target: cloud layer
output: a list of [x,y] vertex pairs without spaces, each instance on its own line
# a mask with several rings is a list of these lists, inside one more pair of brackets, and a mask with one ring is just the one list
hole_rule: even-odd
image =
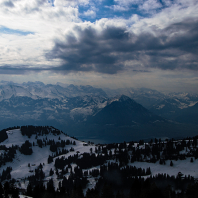
[[164,71],[168,71],[175,72],[183,70],[190,72],[198,70],[198,11],[198,0],[193,0],[189,1],[181,0],[115,0],[111,1],[105,0],[31,0],[0,0],[0,68],[1,74],[17,74],[26,75],[31,72],[35,73],[50,72],[55,75],[78,74],[103,75],[115,76],[118,74],[130,74],[146,72],[152,73],[156,69],[160,71],[162,76]]
[[181,22],[171,24],[161,30],[155,26],[152,27],[152,32],[143,32],[136,34],[126,26],[120,26],[106,22],[100,22],[95,24],[75,25],[67,32],[63,35],[63,39],[54,40],[54,46],[51,51],[46,54],[47,59],[59,59],[62,61],[61,66],[56,68],[58,70],[63,70],[76,72],[79,71],[93,71],[103,73],[114,74],[128,68],[130,62],[130,67],[134,69],[139,69],[139,67],[152,68],[159,68],[164,70],[171,69],[169,70],[180,69],[198,70],[198,29],[197,25],[198,21],[197,19],[188,19]]

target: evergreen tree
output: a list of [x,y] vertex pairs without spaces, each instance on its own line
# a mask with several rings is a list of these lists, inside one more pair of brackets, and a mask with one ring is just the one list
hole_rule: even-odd
[[84,196],[83,191],[81,186],[77,187],[75,185],[72,191],[72,193],[70,197],[71,198],[84,198]]
[[106,184],[104,184],[101,195],[101,198],[114,198],[114,194],[112,189],[111,186],[110,186]]
[[197,198],[198,196],[198,183],[193,184],[195,185],[189,185],[186,192],[186,197],[189,198]]
[[92,190],[88,189],[86,193],[86,198],[100,198],[98,190],[94,189],[90,189]]
[[12,198],[19,198],[19,193],[18,188],[14,188],[12,196]]
[[54,193],[55,191],[53,180],[54,179],[50,179],[47,184],[47,191],[51,193]]
[[118,190],[116,196],[116,198],[124,198],[125,197],[123,193],[119,193],[121,192]]
[[27,190],[26,195],[31,197],[33,195],[32,191],[32,187],[30,183],[29,183],[27,187]]
[[3,195],[2,194],[4,193],[3,188],[1,182],[0,184],[0,198],[3,198]]

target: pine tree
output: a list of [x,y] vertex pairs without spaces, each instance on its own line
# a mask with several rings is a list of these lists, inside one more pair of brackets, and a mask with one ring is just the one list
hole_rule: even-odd
[[16,187],[13,191],[12,198],[19,198],[19,192],[17,188]]
[[0,198],[3,198],[3,194],[2,196],[3,192],[3,188],[1,182],[0,184]]
[[31,197],[32,195],[32,187],[30,183],[29,183],[27,187],[27,190],[26,195]]
[[55,173],[54,172],[51,167],[50,171],[49,176],[51,176]]
[[101,197],[104,198],[114,198],[113,190],[112,190],[111,186],[110,186],[106,184],[104,184],[102,191]]
[[124,194],[119,192],[119,189],[116,195],[116,198],[124,198],[125,197]]

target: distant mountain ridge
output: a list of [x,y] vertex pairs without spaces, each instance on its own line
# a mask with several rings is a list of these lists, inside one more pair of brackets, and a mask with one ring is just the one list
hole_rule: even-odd
[[107,97],[106,93],[100,88],[95,88],[89,85],[84,86],[80,85],[81,86],[74,85],[70,85],[63,87],[59,85],[55,85],[49,84],[45,85],[44,83],[40,82],[31,82],[19,84],[11,82],[7,82],[1,81],[0,86],[0,101],[11,98],[13,96],[25,96],[33,98],[31,99],[48,98],[53,99],[57,98],[61,99],[65,97],[72,97],[89,95],[92,96],[98,96]]
[[54,84],[56,85],[50,84],[45,84],[39,81],[33,82],[22,83],[22,84],[6,81],[0,81],[0,101],[11,98],[12,96],[16,97],[18,96],[22,97],[25,96],[30,97],[33,99],[46,98],[53,99],[57,98],[61,100],[66,97],[66,98],[70,98],[80,96],[97,96],[107,98],[108,100],[117,96],[118,95],[125,95],[131,98],[142,105],[148,109],[155,108],[159,108],[155,105],[162,103],[167,100],[174,99],[178,104],[178,108],[187,108],[194,105],[198,102],[198,94],[182,93],[176,93],[164,94],[152,89],[144,88],[130,88],[110,89],[106,89],[96,88],[89,85],[84,86],[82,85],[77,86],[72,84],[68,85],[60,83]]
[[[20,84],[11,82],[0,81],[0,130],[4,128],[10,127],[10,123],[13,125],[52,125],[63,130],[66,128],[70,134],[76,134],[80,137],[100,137],[101,134],[109,136],[108,138],[115,134],[118,139],[122,134],[125,141],[127,137],[138,139],[142,137],[150,137],[154,135],[165,136],[167,132],[171,138],[175,133],[177,137],[186,133],[187,129],[194,134],[194,126],[196,126],[198,117],[195,103],[198,103],[198,97],[196,94],[180,93],[174,93],[165,95],[155,90],[145,88],[137,89],[132,88],[113,90],[113,91],[97,88],[90,86],[64,85],[58,82],[56,85],[48,84],[46,85],[41,82],[29,82]],[[185,126],[181,123],[188,123]],[[118,93],[117,97],[114,93]]]

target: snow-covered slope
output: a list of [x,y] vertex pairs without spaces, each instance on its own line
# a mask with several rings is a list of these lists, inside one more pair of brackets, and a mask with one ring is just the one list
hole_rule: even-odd
[[[54,162],[48,164],[48,159],[49,155],[54,155],[55,153],[50,150],[50,145],[39,147],[37,143],[37,139],[52,140],[56,142],[61,142],[61,140],[68,140],[74,142],[75,140],[75,145],[71,144],[58,148],[58,150],[66,149],[70,150],[72,146],[74,150],[66,154],[57,156],[60,157],[64,156],[66,158],[75,154],[79,153],[79,155],[86,152],[90,154],[90,149],[95,150],[95,145],[91,145],[77,140],[65,135],[65,134],[61,133],[57,135],[50,133],[46,135],[44,134],[40,136],[35,134],[28,138],[27,136],[23,136],[20,129],[16,129],[7,131],[8,139],[0,143],[0,145],[4,145],[8,148],[16,145],[20,147],[23,144],[28,140],[32,145],[34,144],[35,146],[32,146],[33,153],[30,155],[26,155],[22,154],[18,149],[12,162],[8,162],[0,167],[0,173],[8,167],[12,167],[11,177],[19,181],[18,184],[24,179],[35,174],[34,170],[41,164],[43,165],[43,171],[46,176],[44,180],[47,181],[50,179],[49,174],[50,169],[55,169]],[[60,181],[56,177],[52,176],[56,189],[58,186],[58,181]],[[26,188],[29,182],[25,182],[21,187]],[[1,155],[6,151],[1,151]],[[56,157],[54,157],[55,162]],[[27,165],[30,164],[30,166]]]
[[[44,176],[41,181],[46,185],[52,178],[55,189],[59,188],[60,183],[66,178],[74,178],[76,168],[84,167],[82,171],[81,179],[86,178],[88,182],[84,189],[84,194],[88,188],[94,188],[99,180],[114,175],[114,182],[116,181],[115,172],[107,171],[114,165],[114,170],[121,171],[117,176],[122,173],[122,169],[125,169],[127,165],[132,168],[127,170],[145,170],[150,169],[149,173],[142,172],[144,178],[153,178],[150,176],[155,176],[158,174],[164,174],[177,177],[180,175],[193,176],[196,180],[198,177],[198,172],[195,170],[198,165],[198,160],[194,157],[197,146],[197,139],[196,138],[179,141],[167,141],[155,143],[127,143],[104,145],[96,145],[79,141],[66,135],[53,127],[45,127],[45,130],[41,130],[43,127],[30,127],[25,131],[21,129],[15,129],[6,131],[8,138],[4,141],[0,143],[0,157],[5,156],[5,153],[9,153],[9,149],[15,149],[16,153],[11,162],[6,162],[0,166],[0,172],[3,176],[7,167],[11,167],[11,178],[15,180],[15,186],[21,189],[27,189],[31,176],[35,176],[38,169],[44,173]],[[24,155],[21,149],[22,145],[27,141],[33,145],[30,146],[33,152],[29,155]],[[76,158],[65,164],[62,169],[57,167],[58,161],[59,159],[68,160],[72,157],[76,156]],[[50,140],[60,144],[57,148],[57,151],[52,152],[50,146],[45,142],[50,142]],[[104,164],[107,168],[103,176],[99,176]],[[167,154],[167,149],[168,147],[174,151],[177,155],[173,153]],[[59,154],[60,151],[64,149],[68,150],[69,152],[65,154]],[[96,170],[98,171],[98,175],[94,176],[90,173]],[[68,141],[68,144],[60,146],[63,141]],[[99,156],[102,161],[95,162],[93,159],[98,159]],[[76,162],[82,158],[87,159],[83,162]],[[164,162],[160,164],[158,159],[162,159]],[[54,159],[49,162],[49,155]],[[172,166],[170,166],[170,161],[174,162]],[[40,145],[39,140],[43,142],[42,146]],[[134,175],[130,176],[131,172],[127,177],[134,177]],[[157,147],[161,148],[161,152],[159,149],[156,150]],[[128,160],[124,163],[124,158]],[[179,148],[179,152],[175,151]],[[53,174],[49,173],[53,170]],[[2,182],[6,182],[5,178]],[[68,169],[65,173],[62,172]],[[95,166],[91,165],[93,162]]]

